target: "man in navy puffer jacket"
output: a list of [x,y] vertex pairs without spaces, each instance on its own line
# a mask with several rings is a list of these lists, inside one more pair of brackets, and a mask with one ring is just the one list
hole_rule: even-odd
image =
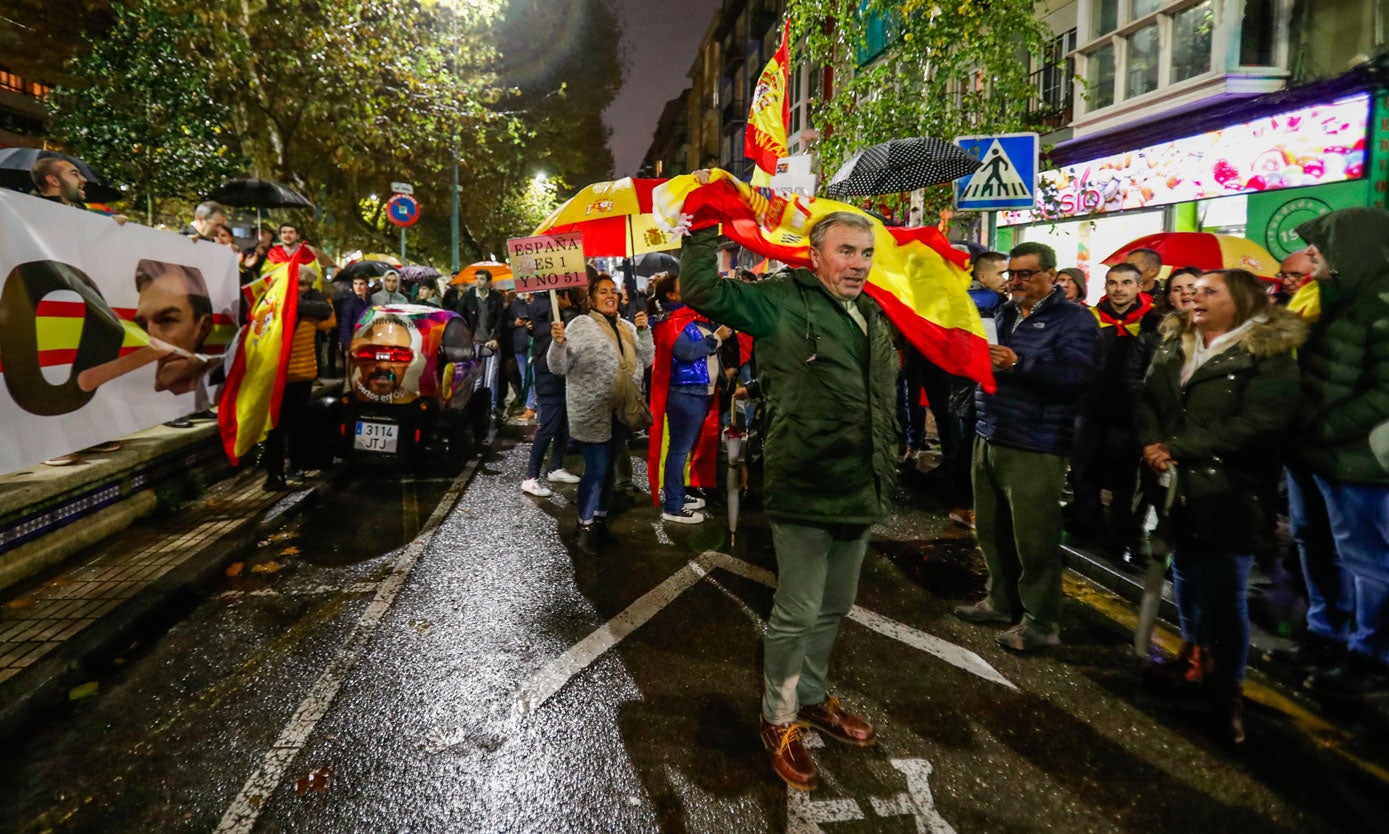
[[1004,624],[1022,621],[998,637],[1001,646],[1025,653],[1059,644],[1062,566],[1059,551],[1061,528],[1060,498],[1072,445],[1079,398],[1092,382],[1098,333],[1094,316],[1066,298],[1056,283],[1056,254],[1048,245],[1028,242],[1010,251],[1007,289],[1012,297],[995,314],[999,344],[990,347],[997,384],[996,393],[976,392],[977,428],[973,459],[977,536],[989,567],[988,596],[977,604],[957,607],[955,614],[971,622]]

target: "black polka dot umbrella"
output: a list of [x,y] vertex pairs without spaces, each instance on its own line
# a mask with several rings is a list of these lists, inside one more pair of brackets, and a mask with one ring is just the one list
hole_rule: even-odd
[[917,137],[892,140],[859,151],[846,161],[825,186],[825,192],[829,197],[868,196],[897,193],[950,182],[977,170],[982,163],[956,145],[933,137]]

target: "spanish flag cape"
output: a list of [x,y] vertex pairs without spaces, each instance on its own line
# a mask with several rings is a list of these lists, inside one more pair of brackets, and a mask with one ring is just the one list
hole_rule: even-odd
[[267,287],[253,307],[236,349],[221,395],[218,412],[219,427],[225,451],[233,465],[266,436],[278,421],[297,315],[299,262],[291,259],[265,275]]
[[745,133],[744,155],[754,162],[753,184],[763,186],[768,185],[780,159],[788,155],[787,145],[790,116],[788,92],[789,82],[789,21],[783,24],[783,35],[779,48],[760,75],[751,99]]
[[[660,506],[660,496],[664,483],[664,462],[669,443],[666,408],[673,363],[673,346],[687,325],[694,322],[707,323],[705,319],[687,305],[673,311],[653,328],[655,355],[652,367],[650,406],[654,419],[648,433],[648,472],[653,504]],[[686,461],[685,480],[689,486],[703,488],[716,486],[718,449],[720,426],[718,396],[713,396],[710,401],[698,437]]]
[[242,303],[248,308],[254,308],[268,288],[272,276],[281,267],[291,263],[312,266],[318,273],[320,277],[315,284],[315,289],[324,290],[322,274],[315,251],[306,244],[301,244],[293,255],[287,254],[282,245],[277,244],[269,249],[261,267],[261,277],[242,286]]
[[704,186],[692,174],[675,177],[653,190],[653,210],[659,222],[676,235],[721,222],[724,235],[758,254],[798,267],[810,268],[808,231],[820,219],[833,212],[853,212],[871,221],[876,249],[865,290],[907,339],[932,362],[949,373],[973,379],[990,392],[996,390],[987,338],[977,308],[966,293],[970,280],[967,256],[952,248],[936,227],[887,228],[876,218],[855,207],[835,201],[751,187],[724,170],[712,170]]

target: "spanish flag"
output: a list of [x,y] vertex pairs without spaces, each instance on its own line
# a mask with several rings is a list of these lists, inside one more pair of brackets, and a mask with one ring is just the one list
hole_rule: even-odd
[[[650,406],[655,421],[648,431],[648,476],[653,503],[659,507],[664,486],[665,460],[669,447],[669,432],[667,407],[676,341],[689,323],[709,323],[689,306],[683,306],[652,324],[655,352],[651,375]],[[717,393],[710,401],[694,444],[687,458],[684,473],[685,483],[692,487],[709,488],[717,485],[717,468],[720,419]]]
[[278,420],[297,315],[299,261],[290,259],[266,275],[266,289],[255,303],[236,348],[231,367],[222,390],[218,413],[219,427],[225,451],[233,465],[265,437]]
[[954,250],[936,227],[887,228],[876,218],[855,207],[832,200],[751,187],[724,170],[712,170],[709,183],[702,186],[693,174],[673,178],[653,191],[653,213],[676,235],[722,222],[722,233],[753,252],[798,267],[810,268],[808,231],[819,219],[833,212],[851,212],[869,219],[874,229],[875,253],[865,289],[907,339],[935,364],[949,373],[973,379],[991,393],[995,387],[987,340],[977,309],[967,294],[970,278],[967,255]]
[[788,155],[788,128],[790,117],[788,90],[789,86],[789,21],[783,25],[783,36],[779,47],[760,75],[751,100],[745,135],[745,156],[755,162],[752,183],[758,186],[767,186],[779,160]]

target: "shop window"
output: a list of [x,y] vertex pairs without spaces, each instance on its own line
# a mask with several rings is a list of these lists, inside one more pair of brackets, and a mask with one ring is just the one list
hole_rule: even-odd
[[1274,55],[1277,0],[1245,0],[1244,15],[1241,25],[1240,38],[1240,64],[1244,66],[1273,66],[1275,62]]
[[1092,14],[1090,36],[1097,37],[1113,32],[1118,27],[1119,11],[1119,0],[1092,0],[1091,6]]
[[1207,72],[1210,67],[1213,21],[1212,2],[1207,1],[1178,13],[1173,19],[1173,36],[1172,83],[1178,82]]
[[1109,43],[1089,54],[1087,62],[1088,70],[1086,80],[1087,84],[1086,97],[1089,109],[1093,110],[1109,106],[1115,102],[1115,57],[1113,44]]
[[1137,31],[1127,39],[1126,53],[1126,63],[1127,67],[1125,97],[1133,97],[1156,90],[1158,86],[1159,54],[1159,40],[1158,25],[1152,24]]

